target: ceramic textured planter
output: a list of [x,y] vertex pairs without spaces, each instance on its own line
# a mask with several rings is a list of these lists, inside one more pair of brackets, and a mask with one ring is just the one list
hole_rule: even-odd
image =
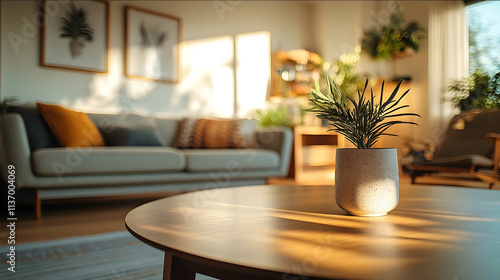
[[337,150],[336,154],[335,181],[335,187],[336,201],[339,207],[343,209],[352,215],[361,216],[382,216],[386,214],[397,206],[399,199],[399,183],[397,149],[367,149],[343,148]]

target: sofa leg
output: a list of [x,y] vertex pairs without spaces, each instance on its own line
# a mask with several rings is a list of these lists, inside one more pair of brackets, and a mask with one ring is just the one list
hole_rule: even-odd
[[418,176],[411,176],[411,184],[415,184],[416,182],[416,177]]
[[33,213],[37,221],[41,219],[41,204],[40,193],[38,189],[20,189],[16,194],[18,198],[17,202],[21,205],[27,210],[29,209],[30,213]]
[[35,210],[35,214],[36,220],[40,220],[41,218],[41,201],[39,191],[37,188],[35,191],[35,204],[34,202]]

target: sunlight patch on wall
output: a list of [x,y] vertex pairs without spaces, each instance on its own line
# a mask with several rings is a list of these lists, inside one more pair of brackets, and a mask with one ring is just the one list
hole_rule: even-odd
[[236,48],[237,64],[236,68],[237,78],[237,117],[246,117],[258,108],[264,108],[267,94],[270,75],[270,52],[271,36],[268,31],[236,35]]
[[126,89],[126,96],[131,99],[138,101],[139,101],[145,98],[157,85],[157,83],[151,81],[141,80],[130,80],[125,84],[127,84]]
[[93,75],[92,81],[89,85],[89,95],[80,97],[76,99],[72,102],[62,99],[61,104],[86,112],[104,113],[116,113],[122,111],[117,101],[120,89],[123,85],[122,61],[122,52],[118,49],[109,49],[108,54],[109,58],[108,73],[107,75]]
[[[265,104],[270,76],[270,33],[266,31],[254,33],[240,34],[236,36],[225,36],[185,42],[181,43],[181,65],[182,75],[180,84],[166,84],[140,79],[130,79],[123,76],[123,53],[117,49],[109,49],[109,60],[108,75],[94,75],[88,89],[88,93],[73,100],[69,98],[61,100],[61,104],[81,111],[97,113],[103,112],[110,113],[139,113],[149,114],[148,108],[144,106],[150,98],[161,100],[165,99],[164,107],[179,108],[174,116],[179,117],[189,116],[196,117],[218,117],[222,118],[241,117],[247,117],[258,108],[262,108]],[[173,89],[173,94],[164,91],[169,88]]]
[[188,108],[188,115],[193,116],[222,117],[232,117],[234,113],[234,72],[233,68],[234,58],[234,53],[233,49],[234,41],[232,36],[225,36],[213,38],[182,42],[181,49],[182,76],[178,91],[172,102],[180,102],[181,97],[189,95]]

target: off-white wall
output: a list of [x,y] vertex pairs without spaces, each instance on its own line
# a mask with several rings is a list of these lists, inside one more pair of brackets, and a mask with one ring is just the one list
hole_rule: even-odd
[[[85,111],[107,112],[130,111],[152,113],[160,113],[177,116],[195,114],[217,115],[219,111],[227,112],[226,105],[221,105],[214,101],[193,106],[192,103],[204,98],[207,93],[203,86],[203,81],[197,86],[197,81],[185,76],[180,84],[175,85],[125,78],[124,73],[124,49],[123,45],[124,23],[124,6],[129,5],[176,16],[182,19],[182,35],[184,43],[223,37],[233,38],[241,34],[266,31],[271,35],[271,51],[303,48],[312,45],[309,7],[306,3],[278,1],[273,2],[257,1],[110,1],[110,23],[109,66],[107,74],[91,74],[77,71],[59,70],[39,66],[40,35],[38,31],[26,27],[25,19],[33,23],[33,18],[39,11],[38,1],[1,1],[1,89],[2,97],[15,96],[23,102],[42,101],[61,104]],[[6,36],[10,33],[15,33],[26,39],[26,43],[19,44],[17,53]],[[181,60],[183,70],[197,66],[182,64]]]
[[362,14],[366,6],[371,6],[373,1],[325,1],[316,3],[313,7],[314,15],[314,27],[313,31],[316,51],[323,56],[326,61],[332,61],[339,58],[342,53],[354,52],[354,47],[359,44],[362,32],[362,27],[363,21]]

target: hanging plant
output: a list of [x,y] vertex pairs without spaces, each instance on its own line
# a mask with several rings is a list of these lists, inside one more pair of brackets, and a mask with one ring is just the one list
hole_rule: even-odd
[[412,21],[407,24],[404,23],[404,19],[400,13],[393,13],[388,24],[379,28],[373,28],[365,31],[361,43],[362,50],[376,60],[390,59],[408,51],[419,51],[420,41],[425,37],[425,29],[420,26],[416,21]]

